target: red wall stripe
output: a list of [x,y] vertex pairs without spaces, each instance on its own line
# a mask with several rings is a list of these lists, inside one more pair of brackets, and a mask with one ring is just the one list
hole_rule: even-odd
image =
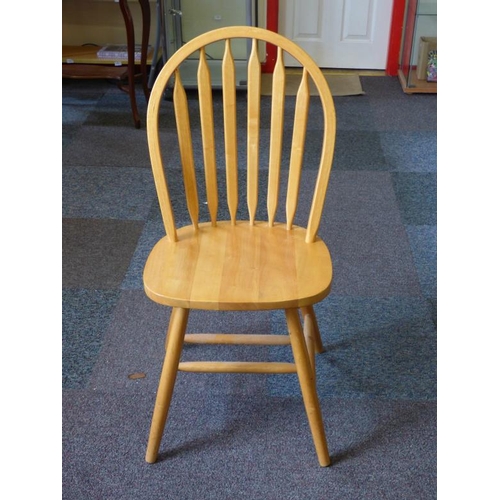
[[[279,0],[267,0],[267,9],[266,13],[267,17],[267,29],[278,33],[278,24],[279,4]],[[265,73],[269,73],[273,71],[276,62],[277,54],[277,49],[275,45],[266,44],[266,59],[262,66],[262,71]]]
[[392,76],[396,76],[399,67],[400,51],[404,22],[405,0],[394,0],[393,5],[391,27],[386,68],[387,75]]

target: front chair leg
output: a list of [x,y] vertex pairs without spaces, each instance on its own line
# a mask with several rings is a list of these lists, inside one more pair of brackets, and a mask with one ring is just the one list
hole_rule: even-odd
[[146,462],[153,463],[156,461],[160,444],[164,429],[172,396],[184,340],[189,312],[189,309],[175,308],[172,310],[167,337],[165,358],[160,378],[155,406],[153,414],[146,456]]
[[285,312],[292,348],[305,407],[309,422],[318,458],[320,465],[324,467],[331,465],[330,458],[327,445],[323,422],[313,373],[299,315],[298,309],[287,309]]

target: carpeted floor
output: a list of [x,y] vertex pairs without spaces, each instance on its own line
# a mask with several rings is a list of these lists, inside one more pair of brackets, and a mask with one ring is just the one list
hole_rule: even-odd
[[[295,376],[180,374],[157,464],[151,465],[143,461],[162,357],[168,312],[145,297],[140,280],[145,257],[162,230],[149,163],[145,129],[134,129],[127,96],[110,83],[90,81],[63,81],[63,203],[63,394],[63,498],[68,500],[111,499],[259,499],[428,500],[436,496],[436,95],[404,95],[396,77],[360,77],[365,95],[337,97],[338,138],[330,189],[320,233],[331,249],[336,272],[332,294],[316,308],[326,352],[317,358],[318,387],[333,465],[322,470],[317,463]],[[285,323],[281,314],[268,312],[237,316],[232,313],[193,313],[188,327],[202,331],[229,331],[236,325],[245,331],[282,332]],[[288,353],[278,348],[258,351],[263,358],[285,359]],[[144,124],[146,103],[139,94],[139,106]],[[185,355],[196,356],[200,347],[191,345]],[[305,184],[312,183],[307,167],[303,174]],[[145,378],[131,379],[129,375],[144,372]]]

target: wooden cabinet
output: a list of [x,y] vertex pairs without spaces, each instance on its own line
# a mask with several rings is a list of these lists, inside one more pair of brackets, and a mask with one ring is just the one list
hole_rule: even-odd
[[[148,67],[153,61],[152,51],[147,49],[153,44],[151,29],[152,11],[149,0],[63,0],[62,15],[63,19],[62,34],[63,43],[62,50],[62,78],[99,79],[107,79],[114,80],[120,88],[129,94],[134,124],[136,128],[140,128],[140,119],[137,107],[135,85],[140,80],[145,97],[149,98],[149,91],[147,75]],[[102,59],[97,56],[98,51],[106,44],[126,44],[128,53],[125,59]],[[136,43],[141,45],[141,56],[139,61],[133,56]]]

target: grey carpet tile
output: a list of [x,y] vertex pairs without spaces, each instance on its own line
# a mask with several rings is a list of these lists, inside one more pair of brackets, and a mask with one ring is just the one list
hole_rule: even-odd
[[[129,96],[115,85],[110,85],[106,92],[99,101],[98,106],[94,107],[88,117],[86,124],[89,126],[109,126],[123,128],[134,128],[132,110]],[[146,126],[146,122],[147,102],[141,85],[136,84],[135,87],[137,107],[141,122],[141,128],[145,130]]]
[[[306,137],[302,162],[303,169],[317,169],[319,165],[323,136],[313,129],[308,129]],[[179,148],[176,137],[170,132],[161,133],[161,149],[166,168],[177,168],[181,165]],[[239,171],[246,170],[248,161],[247,152],[247,141],[246,132],[239,128],[237,134],[237,166]],[[191,139],[193,145],[194,163],[196,169],[203,172],[204,166],[203,147],[202,138],[198,130],[194,130],[192,134]],[[222,130],[216,130],[215,143],[215,161],[218,169],[226,169],[224,134]],[[261,169],[268,169],[269,157],[270,135],[262,128],[259,139],[261,149],[259,153],[259,165]],[[283,146],[281,160],[282,168],[289,168],[291,156],[292,132],[286,129],[283,134]],[[358,157],[369,165],[384,160],[379,158],[369,159],[360,152]],[[350,140],[348,135],[344,143]]]
[[[93,390],[113,391],[120,389],[146,391],[151,394],[155,394],[157,387],[163,359],[165,352],[165,340],[170,314],[170,309],[157,304],[149,299],[142,289],[138,291],[127,291],[122,293],[114,311],[113,320],[106,333],[102,353],[93,370],[88,386]],[[144,379],[129,379],[130,374],[144,373]]]
[[[144,131],[137,131],[122,123],[117,119],[109,118],[111,123],[102,123],[95,119],[88,118],[85,130],[76,135],[66,149],[63,163],[68,166],[83,165],[134,166],[149,167],[149,160]],[[339,125],[335,165],[338,169],[386,169],[377,134],[372,132],[342,132]],[[322,127],[323,119],[318,103],[312,98],[309,116],[309,125],[304,162],[305,168],[318,162],[317,152],[322,138],[315,132]],[[116,103],[117,96],[110,97],[109,92],[98,102],[97,110],[105,116],[113,116],[112,110],[120,109],[126,103],[120,102],[120,106]],[[245,146],[246,123],[242,122],[238,124],[239,163],[242,169],[246,163]],[[178,146],[170,141],[166,141],[165,158],[168,164],[179,165]],[[220,166],[224,166],[224,154],[223,135],[222,131],[217,134],[217,161]],[[290,146],[291,136],[288,127],[285,132],[283,158],[284,164],[290,161]],[[195,146],[201,142],[197,126],[196,101],[192,114],[193,140]],[[264,146],[270,142],[266,131],[268,120],[264,115],[262,119],[262,129],[261,140]],[[167,130],[175,131],[175,124],[171,119],[167,124]],[[166,109],[162,116],[166,116],[172,103],[165,102]],[[293,115],[284,121],[292,127]],[[263,165],[268,162],[265,154],[261,160]],[[196,160],[201,168],[202,162],[201,156]],[[136,145],[133,151],[128,145]],[[242,106],[240,98],[237,103]],[[168,131],[162,135],[169,136]],[[264,110],[269,107],[264,104]],[[98,111],[93,111],[93,117]]]
[[[178,168],[171,169],[167,172],[171,202],[175,215],[177,227],[181,227],[185,225],[191,224],[190,217],[186,205],[183,182],[181,174]],[[227,204],[225,192],[227,188],[226,184],[225,169],[218,169],[217,173],[218,191],[219,200],[218,209],[218,220],[227,220],[231,217]],[[238,174],[240,181],[238,188],[238,197],[237,218],[248,218],[246,182],[247,178],[246,171],[241,170]],[[210,221],[210,216],[207,201],[206,190],[202,182],[198,187],[199,211],[199,217],[200,221]],[[259,170],[258,187],[259,196],[263,197],[267,196],[267,183],[268,181],[267,172]],[[153,201],[150,212],[148,216],[149,220],[161,221],[161,214],[158,203]],[[265,205],[258,207],[256,218],[259,220],[266,220],[267,216],[267,209]],[[284,176],[282,179],[280,194],[284,196],[286,189],[286,179]],[[196,171],[201,181],[204,175],[200,170]]]
[[[397,335],[382,331],[383,338],[375,335],[361,336],[331,345],[316,359],[317,387],[320,398],[336,397],[359,398],[365,397],[416,400],[435,400],[437,389],[436,375],[437,350],[435,337],[422,340],[421,336],[405,335]],[[292,376],[274,377],[268,379],[269,392],[277,396],[291,396],[300,397],[301,393],[297,379]],[[290,356],[283,352],[271,359],[278,361],[290,361]]]
[[[349,398],[380,397],[394,399],[435,400],[436,396],[436,331],[432,308],[426,300],[418,297],[404,298],[399,297],[383,298],[343,297],[332,294],[315,307],[325,351],[316,356],[318,391],[321,398],[338,397]],[[300,389],[295,376],[268,376],[268,388],[272,395],[300,397]],[[272,359],[279,361],[291,361],[292,357],[288,349],[282,347],[271,350]],[[273,334],[287,330],[282,313],[273,312]]]
[[82,124],[76,123],[74,124],[68,124],[64,126],[61,137],[62,141],[62,147],[63,149],[69,146],[71,143],[73,139],[78,133],[80,129],[81,125]]
[[[320,98],[316,96],[311,96],[309,104],[308,117],[308,126],[314,129],[321,129],[323,126],[323,116]],[[236,95],[236,114],[237,128],[246,133],[247,106],[247,95],[245,90],[239,90]],[[187,90],[187,100],[189,108],[190,124],[193,130],[200,130],[200,116],[198,96],[196,91]],[[173,105],[171,100],[167,100],[162,101],[159,115],[160,119],[160,126],[165,128],[175,130],[175,125],[173,109]],[[270,127],[271,121],[272,99],[268,96],[261,96],[260,109],[260,128],[267,133]],[[295,96],[285,96],[284,123],[285,130],[293,129]],[[223,124],[223,103],[222,92],[218,90],[214,90],[212,94],[213,104],[214,120],[216,124]]]
[[410,225],[437,225],[437,173],[398,172],[392,173],[394,188],[400,206],[402,217],[405,224]]
[[[158,200],[159,199],[155,198],[152,203],[147,217],[147,221],[151,221],[162,222],[162,218]],[[169,189],[171,198],[173,197],[173,194],[171,189]],[[160,235],[160,233],[157,234]]]
[[435,131],[425,131],[401,132],[379,132],[381,146],[386,162],[391,171],[408,172],[436,172],[437,168],[437,139]]
[[143,222],[103,219],[63,219],[62,226],[62,282],[63,288],[78,288],[115,289],[119,288],[127,270],[132,256],[143,228]]
[[415,264],[419,278],[423,295],[427,298],[432,299],[437,297],[437,226],[407,226],[406,229]]
[[62,387],[68,389],[85,388],[95,364],[99,357],[101,348],[107,327],[110,322],[113,310],[119,298],[119,292],[115,290],[107,290],[63,289],[62,294],[63,303],[62,310]]
[[93,98],[89,99],[73,99],[67,98],[63,101],[62,114],[62,121],[64,128],[71,126],[81,126],[86,120],[93,107],[97,103],[97,99]]
[[[181,170],[177,167],[168,169],[167,170],[168,183],[172,206],[174,211],[178,227],[191,223],[189,214],[186,204]],[[229,220],[230,214],[226,199],[226,191],[227,187],[225,169],[223,168],[217,168],[217,178],[219,202],[218,209],[218,220]],[[238,170],[238,177],[239,181],[238,192],[237,219],[248,219],[247,192],[247,174],[245,170]],[[210,221],[210,216],[207,203],[206,190],[204,184],[204,174],[202,170],[196,169],[196,175],[199,180],[198,189],[199,211],[199,217],[200,221]],[[268,178],[267,171],[260,170],[258,176],[258,189],[259,197],[266,198],[268,187]],[[161,220],[159,207],[154,201],[148,218],[152,220]],[[267,208],[265,203],[257,208],[256,220],[267,220]],[[282,197],[286,194],[287,173],[284,172],[281,179],[280,192]]]
[[385,171],[390,169],[383,152],[381,145],[379,133],[372,131],[338,130],[335,146],[333,169],[338,170],[354,170],[377,171]]
[[412,95],[408,95],[404,94],[403,99],[396,104],[393,99],[372,99],[370,102],[370,107],[373,113],[375,125],[375,130],[380,131],[437,131],[437,96],[432,94]]
[[[424,299],[410,298],[369,299],[332,296],[316,306],[325,352],[317,356],[318,390],[322,398],[339,397],[380,397],[396,399],[432,400],[436,398],[436,332],[430,306]],[[148,299],[142,291],[123,292],[114,313],[113,322],[106,334],[101,354],[92,373],[88,387],[95,389],[125,388],[155,392],[163,359],[165,334],[168,325],[169,309],[159,306]],[[245,375],[234,377],[209,374],[180,374],[176,386],[187,394],[209,391],[215,395],[267,391],[274,396],[301,397],[296,375],[259,377]],[[261,312],[249,313],[192,311],[188,326],[189,332],[229,332],[286,334],[286,323],[282,312]],[[262,360],[293,361],[290,349],[286,347],[248,347],[242,351],[224,346],[186,346],[183,356],[183,360]],[[142,379],[130,380],[129,375],[140,372],[146,376]]]
[[[333,169],[326,201],[325,221],[341,218],[348,221],[392,223],[398,224],[402,223],[398,202],[395,195],[391,174],[387,172],[359,171],[337,171]],[[317,172],[310,169],[305,169],[302,173],[296,224],[307,225],[307,216],[315,185]],[[179,170],[175,168],[169,172],[171,190],[172,205],[178,212],[179,220],[188,221],[189,217],[185,206],[183,185]],[[288,180],[288,170],[284,168],[281,172],[277,220],[284,221],[286,216],[284,206]],[[238,214],[240,218],[247,216],[246,172],[242,171],[238,173],[241,181],[239,188],[239,205]],[[221,219],[227,218],[229,214],[224,197],[226,187],[224,170],[218,169],[219,196],[221,200],[219,210]],[[268,193],[268,177],[266,171],[260,170],[258,179],[259,197],[265,200]],[[199,191],[200,207],[200,218],[208,221],[208,210],[205,202],[206,196],[203,188]],[[258,219],[267,220],[267,210],[265,202],[258,210]],[[154,200],[149,218],[159,219],[159,209]]]
[[148,169],[129,167],[81,167],[65,168],[62,172],[62,199],[63,217],[70,218],[104,218],[136,220],[145,220],[150,210],[151,205],[156,196],[152,172]]
[[[123,292],[114,311],[113,321],[106,333],[101,355],[94,368],[88,386],[94,390],[126,389],[156,393],[159,378],[165,352],[164,347],[170,312],[170,308],[159,305],[149,299],[142,290]],[[176,389],[195,398],[201,393],[210,392],[213,396],[238,393],[242,395],[266,391],[265,378],[252,375],[200,374],[180,373],[176,383]],[[237,331],[244,333],[271,333],[270,312],[248,313],[191,311],[188,324],[188,332],[211,333],[231,333]],[[184,348],[182,360],[268,360],[268,348],[259,346],[247,346],[243,349],[232,346],[203,346],[189,345]],[[132,381],[128,376],[135,373],[143,373],[146,377]]]
[[62,95],[63,103],[74,100],[80,101],[88,99],[97,100],[101,98],[109,90],[116,87],[116,85],[102,80],[84,79],[62,79]]
[[[304,170],[318,168],[323,139],[323,135],[313,128],[309,128],[307,132],[302,163]],[[162,134],[162,154],[167,168],[178,168],[180,164],[180,155],[177,141],[171,133],[166,132]],[[244,129],[238,127],[237,140],[237,165],[240,172],[247,168],[247,137]],[[266,129],[261,129],[260,138],[259,164],[261,169],[268,169],[269,153],[270,137]],[[224,134],[222,130],[216,130],[215,145],[215,159],[218,169],[226,169]],[[194,130],[192,136],[195,167],[203,172],[204,160],[202,153],[202,140],[199,130]],[[282,168],[288,169],[291,161],[291,155],[292,131],[287,129],[283,134],[283,146],[281,160]],[[363,156],[363,152],[359,150],[358,159],[368,165],[373,165],[377,169],[384,169],[377,164],[384,160],[378,157],[373,158]],[[351,140],[348,135],[344,142]],[[361,168],[358,161],[357,166]],[[348,143],[345,147],[349,147]]]
[[[365,97],[370,104],[374,113],[374,117],[380,118],[380,112],[384,106],[386,109],[384,116],[389,117],[392,115],[393,120],[399,120],[403,114],[406,116],[406,127],[418,126],[422,123],[427,123],[421,121],[422,114],[436,118],[436,112],[437,94],[405,94],[397,77],[388,76],[382,77],[373,77],[359,76],[365,92]],[[428,130],[436,130],[436,121],[428,123]],[[419,108],[421,112],[414,115],[405,113],[410,110],[415,110]],[[415,130],[412,128],[406,129],[402,126],[401,130]],[[379,121],[378,125],[382,125]]]
[[391,77],[387,76],[379,77],[374,77],[360,76],[360,80],[365,91],[365,95],[370,99],[382,99],[389,98],[396,101],[404,100],[406,96],[401,87],[398,77]]
[[432,311],[427,301],[422,297],[401,297],[397,296],[382,298],[350,297],[341,296],[334,293],[315,306],[326,345],[348,341],[359,335],[364,337],[381,335],[385,332],[395,336],[421,336],[423,340],[436,335],[436,329],[432,319]]
[[[310,96],[309,107],[307,117],[307,126],[312,130],[322,130],[324,125],[323,119],[323,114],[320,97],[316,96]],[[296,100],[296,96],[285,96],[284,127],[287,131],[292,130],[295,116],[294,106]],[[261,128],[267,131],[270,127],[271,123],[272,101],[270,97],[262,96],[261,99]]]
[[247,499],[249,494],[254,498],[279,499],[296,499],[313,498],[338,498],[357,500],[401,499],[406,498],[423,499],[436,498],[436,405],[428,403],[333,399],[322,404],[333,466],[325,469],[318,467],[302,404],[300,400],[253,396],[243,400],[237,398],[219,399],[203,393],[196,398],[174,398],[158,460],[155,464],[146,464],[144,457],[153,395],[125,390],[121,391],[73,391],[63,399],[63,499],[87,499],[118,498],[138,500],[152,498]]
[[[396,338],[385,344],[386,352],[376,352],[380,344],[377,338],[365,338],[355,348],[343,346],[337,346],[334,352],[330,352],[318,361],[317,373],[324,372],[331,374],[331,378],[322,378],[322,384],[317,387],[320,394],[341,393],[354,397],[359,397],[369,393],[372,397],[415,400],[435,400],[437,391],[436,372],[436,341],[430,341],[423,343],[419,338],[411,337]],[[357,369],[353,371],[354,364],[357,364]]]
[[410,248],[403,225],[363,222],[354,223],[344,220],[340,217],[332,222],[323,221],[320,234],[330,248],[334,269],[334,281],[332,287],[332,292],[340,295],[374,297],[411,296],[419,296],[421,292],[418,276],[415,269]]
[[429,297],[431,298],[427,298],[428,303],[430,308],[431,308],[432,314],[432,318],[435,325],[437,328],[437,297]]
[[[180,152],[176,137],[170,132],[165,132],[161,134],[161,149],[166,168],[179,168],[181,164],[180,159]],[[201,135],[198,130],[194,129],[191,138],[193,146],[194,160],[195,168],[202,172],[204,168],[203,145]],[[239,170],[245,169],[247,164],[246,146],[247,142],[245,132],[238,128],[237,135],[237,166]],[[222,130],[217,129],[215,133],[215,160],[218,168],[225,169],[225,149],[224,134]],[[261,154],[260,162],[263,165],[267,164],[267,157],[264,150]],[[264,133],[261,139],[263,145],[269,144],[267,137]]]
[[63,167],[84,166],[100,166],[137,167],[150,168],[150,162],[145,129],[136,129],[129,124],[128,126],[86,126],[79,131],[64,150],[63,155]]
[[120,287],[125,290],[143,290],[143,285],[142,276],[148,255],[156,243],[160,239],[166,235],[165,229],[160,217],[155,220],[148,220],[145,224],[134,252],[132,256],[126,273]]
[[402,89],[397,77],[360,77],[373,119],[374,130],[379,131],[405,132],[426,131],[437,132],[437,94],[405,94]]
[[[340,219],[354,223],[377,223],[386,224],[391,223],[398,224],[402,223],[399,207],[394,191],[390,173],[386,172],[362,171],[338,171],[334,169],[332,173],[331,186],[327,194],[326,206],[328,211],[325,215],[324,220],[335,219]],[[304,176],[303,181],[309,183],[309,178]]]
[[370,102],[366,96],[346,96],[342,98],[338,97],[334,99],[337,123],[337,131],[344,131],[369,132],[375,129],[374,115],[370,107]]
[[103,83],[95,80],[73,80],[63,79],[62,84],[62,144],[63,148],[68,147],[71,142],[80,130],[81,126],[84,125],[90,114],[108,89]]

